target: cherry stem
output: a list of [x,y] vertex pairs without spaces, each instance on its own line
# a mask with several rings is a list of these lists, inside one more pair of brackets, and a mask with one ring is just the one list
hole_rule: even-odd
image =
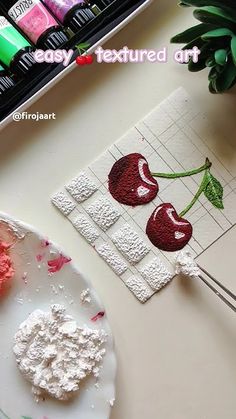
[[208,184],[209,180],[207,175],[208,173],[208,169],[206,169],[200,186],[196,194],[190,203],[179,215],[180,217],[184,217],[189,210],[193,207],[198,200],[199,198],[206,188],[206,187]]
[[154,177],[166,178],[169,179],[173,179],[190,176],[200,173],[210,168],[212,165],[212,164],[207,157],[205,164],[202,166],[196,169],[193,169],[193,170],[180,173],[173,173],[169,174],[163,173],[152,173],[150,174]]

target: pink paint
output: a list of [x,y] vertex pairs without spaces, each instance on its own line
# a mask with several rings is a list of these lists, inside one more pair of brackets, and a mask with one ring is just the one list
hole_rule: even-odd
[[60,256],[55,259],[48,261],[48,272],[51,273],[55,273],[61,270],[64,265],[70,262],[71,262],[71,258],[68,258],[60,254]]
[[41,262],[43,260],[44,256],[45,255],[39,254],[35,256],[37,257],[36,258],[37,262]]
[[9,254],[10,245],[4,242],[0,242],[0,296],[2,296],[5,294],[6,290],[10,283],[13,277],[15,272],[11,258]]
[[50,242],[46,239],[45,239],[41,241],[41,247],[43,247],[44,248],[49,246],[50,244]]
[[48,7],[61,22],[63,23],[64,19],[69,11],[74,7],[77,6],[86,5],[85,0],[43,0],[44,2]]
[[40,1],[41,0],[20,0],[11,7],[8,13],[9,15],[16,23],[29,38],[32,42],[36,44],[41,35],[46,32],[50,28],[59,26],[57,22],[54,18]]
[[95,316],[91,318],[91,321],[95,322],[100,319],[104,317],[105,313],[106,312],[101,311],[103,312],[96,313],[98,314],[96,315]]

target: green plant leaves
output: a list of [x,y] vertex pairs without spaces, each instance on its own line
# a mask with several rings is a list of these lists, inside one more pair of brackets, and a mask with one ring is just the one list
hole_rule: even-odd
[[223,66],[224,66],[227,61],[227,50],[223,49],[220,49],[216,51],[214,55],[215,61],[218,65]]
[[236,36],[233,36],[231,40],[231,48],[232,58],[235,65],[236,65]]
[[[197,7],[212,6],[218,7],[222,8],[222,7],[229,12],[233,11],[234,13],[235,11],[235,1],[233,0],[224,0],[224,5],[222,0],[182,0],[179,4],[180,6],[187,7],[192,6]],[[223,7],[222,5],[223,3]]]
[[186,7],[192,6],[196,8],[193,13],[195,18],[202,22],[172,37],[171,42],[176,43],[184,43],[182,50],[191,49],[195,46],[199,48],[201,52],[197,64],[190,59],[188,63],[188,67],[189,71],[194,72],[200,71],[206,67],[210,68],[208,77],[209,81],[209,89],[211,93],[220,93],[229,89],[236,84],[236,0],[180,0],[179,5]]
[[230,13],[226,11],[222,8],[211,6],[207,6],[194,10],[193,15],[195,16],[194,17],[203,23],[213,24],[222,27],[220,26],[226,27],[230,29],[235,29],[236,27],[236,13]]
[[213,206],[219,209],[224,209],[223,200],[223,188],[220,182],[211,174],[209,170],[206,173],[206,185],[204,190],[204,194],[209,201],[213,204]]
[[182,32],[171,38],[171,42],[174,43],[188,43],[210,31],[211,31],[212,27],[212,25],[204,23],[201,23],[201,24],[194,26]]
[[88,49],[91,45],[91,44],[87,42],[82,42],[84,43],[81,43],[77,45],[76,46],[77,49],[81,52],[81,51],[84,52],[88,50]]
[[201,35],[203,40],[208,40],[214,38],[229,36],[231,37],[235,35],[234,34],[230,29],[226,28],[219,28],[212,30]]

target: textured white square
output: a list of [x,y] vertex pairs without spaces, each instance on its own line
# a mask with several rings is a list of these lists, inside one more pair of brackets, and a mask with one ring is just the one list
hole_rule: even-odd
[[112,235],[112,240],[116,247],[131,264],[135,264],[142,260],[144,256],[148,254],[150,250],[150,247],[146,245],[146,244],[132,228],[129,224],[125,224],[125,225]]
[[85,215],[81,213],[81,214],[78,215],[72,222],[73,225],[80,234],[90,243],[94,243],[96,239],[98,239],[100,235],[97,229],[93,226],[89,220]]
[[136,276],[130,276],[128,279],[124,280],[125,285],[129,288],[129,289],[140,302],[144,303],[149,299],[150,299],[154,292],[145,281],[143,281],[140,277]]
[[67,216],[73,211],[76,206],[76,204],[70,199],[67,196],[64,192],[59,192],[55,194],[54,194],[51,199],[52,203],[66,216]]
[[98,226],[104,231],[108,230],[119,218],[120,217],[120,213],[118,211],[111,203],[107,198],[103,197],[101,197],[85,208],[87,212]]
[[118,254],[114,252],[108,243],[104,243],[96,249],[98,254],[102,257],[117,275],[122,275],[128,268],[127,264],[122,260]]
[[87,199],[98,189],[94,182],[83,172],[81,172],[78,176],[71,181],[66,187],[67,190],[76,201],[80,203],[86,200]]
[[140,272],[142,276],[147,282],[154,291],[158,291],[159,290],[163,287],[172,279],[173,275],[168,270],[166,267],[158,257],[156,257],[142,268]]

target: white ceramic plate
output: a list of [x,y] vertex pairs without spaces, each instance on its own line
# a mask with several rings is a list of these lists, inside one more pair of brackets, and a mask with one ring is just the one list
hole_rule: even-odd
[[[65,255],[62,250],[50,242],[45,244],[46,237],[41,235],[32,228],[20,222],[13,220],[5,214],[0,214],[0,239],[15,242],[11,252],[16,272],[10,292],[0,302],[0,419],[108,419],[110,415],[110,402],[115,398],[115,385],[116,361],[113,347],[112,336],[106,316],[96,322],[92,322],[91,317],[104,310],[96,294],[89,283],[77,269],[72,262],[67,263],[57,272],[50,276],[48,272],[48,261],[56,258],[61,254]],[[85,381],[78,395],[72,402],[66,403],[50,400],[37,404],[33,399],[30,385],[24,379],[18,371],[12,351],[13,337],[21,322],[25,320],[31,312],[38,308],[47,311],[52,303],[64,304],[68,313],[74,317],[79,325],[87,324],[90,328],[102,328],[107,332],[108,336],[106,347],[107,352],[104,360],[99,382],[99,388],[95,387],[95,381],[92,377]],[[81,304],[80,296],[82,291],[89,287],[92,299],[91,304]],[[59,289],[59,285],[65,286],[63,290]]]

